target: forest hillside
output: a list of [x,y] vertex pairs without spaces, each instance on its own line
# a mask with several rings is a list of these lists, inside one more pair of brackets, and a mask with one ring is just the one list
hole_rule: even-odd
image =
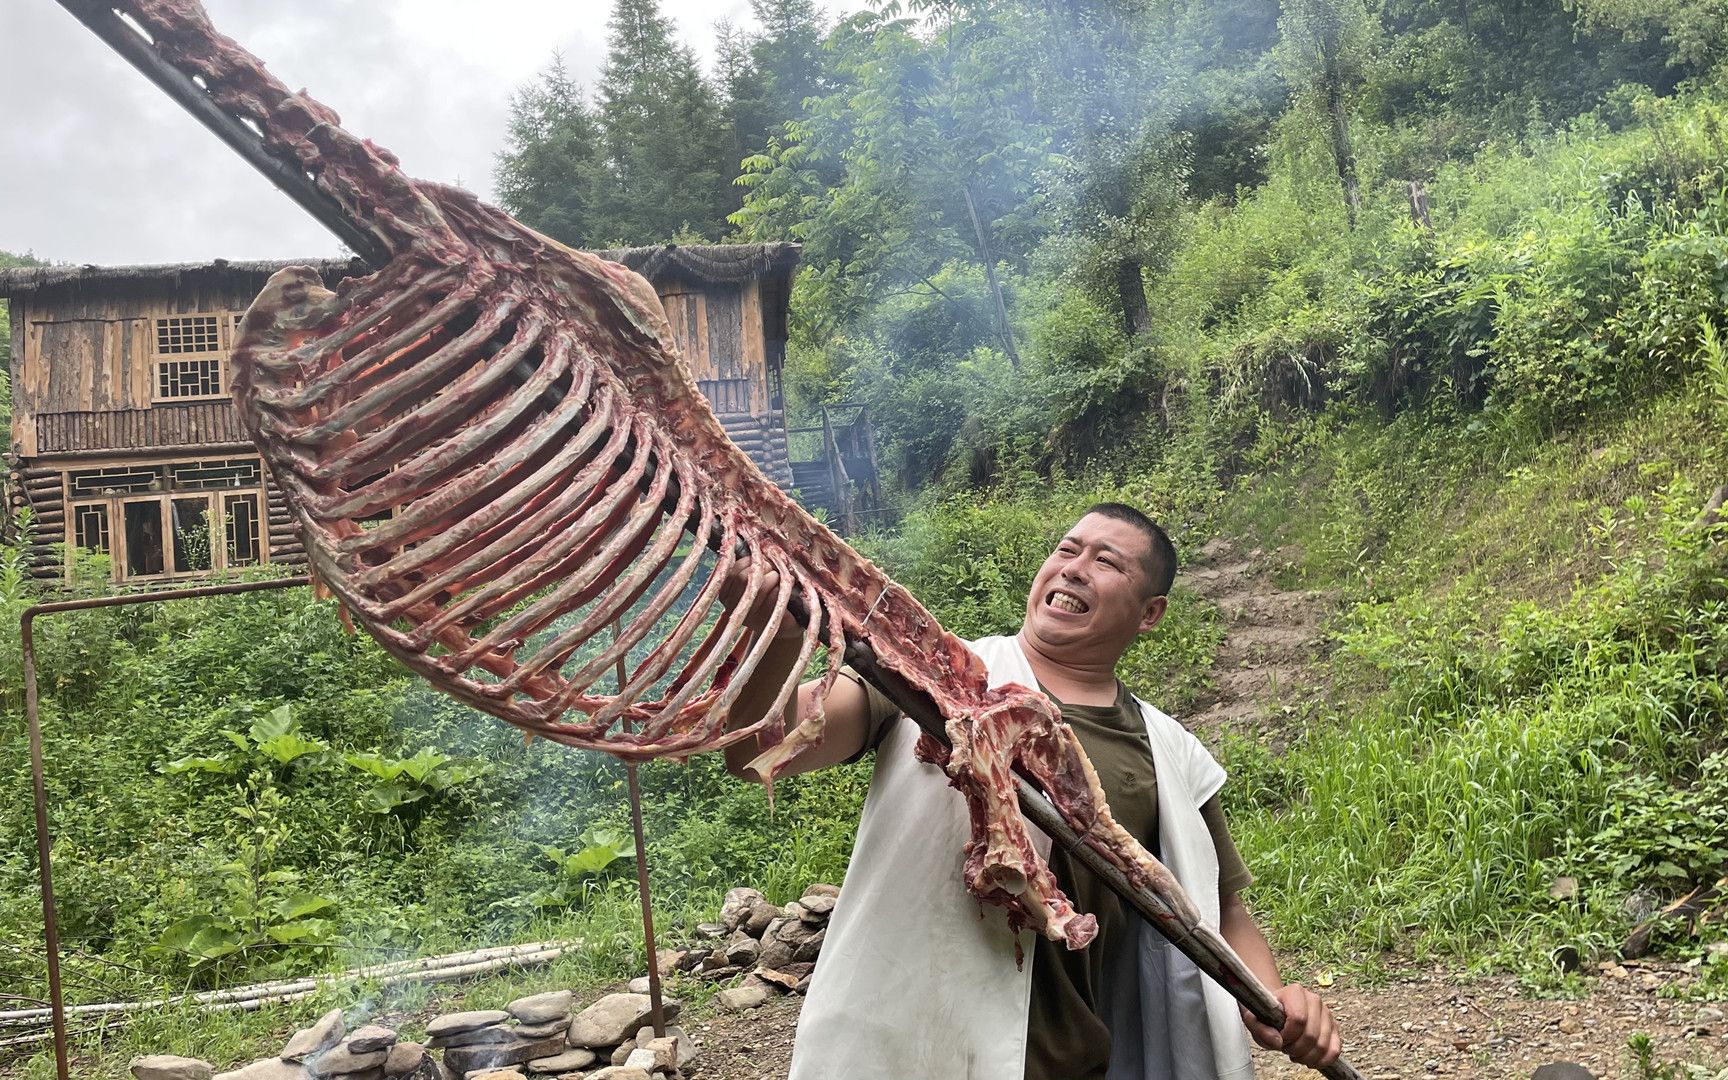
[[[863,400],[877,422],[898,520],[854,540],[961,635],[1014,629],[1032,573],[1074,514],[1102,498],[1134,502],[1168,525],[1185,562],[1168,620],[1130,653],[1122,677],[1178,718],[1194,718],[1230,773],[1225,806],[1256,881],[1249,898],[1292,972],[1371,985],[1419,964],[1449,980],[1511,977],[1526,995],[1586,995],[1634,927],[1672,901],[1728,876],[1728,433],[1728,81],[1716,65],[1728,24],[1714,0],[1532,0],[894,1],[829,24],[809,0],[753,0],[753,28],[724,28],[718,70],[704,72],[652,0],[614,0],[609,61],[596,87],[579,86],[558,61],[514,98],[497,177],[506,207],[554,237],[583,245],[729,239],[801,241],[787,377],[792,410]],[[37,629],[68,995],[81,1002],[141,997],[503,942],[582,939],[546,978],[597,986],[638,974],[640,937],[620,764],[522,738],[414,681],[323,604],[295,591],[58,617]],[[777,784],[772,803],[708,758],[642,769],[656,918],[673,935],[711,917],[728,887],[747,883],[779,903],[844,873],[869,762]],[[322,1008],[378,1005],[362,987],[256,1015],[164,1013],[77,1037],[88,1075],[121,1076],[130,1054],[183,1045],[224,1064],[255,1056]],[[26,743],[16,723],[1,738],[0,988],[45,997]],[[1228,642],[1249,616],[1204,584],[1219,551],[1249,556],[1268,586],[1302,596],[1314,630],[1280,658]],[[1661,992],[1701,1004],[1728,998],[1728,913],[1658,923],[1652,948],[1681,973]],[[1674,1075],[1728,1058],[1721,1025],[1650,1060],[1617,1045],[1599,1048],[1622,1075]],[[34,599],[19,549],[0,555],[0,606],[10,621]],[[0,706],[22,715],[17,638],[0,639]],[[46,1078],[52,1058],[32,1047],[0,1051],[0,1074]],[[1250,709],[1218,709],[1257,670]],[[415,989],[387,1002],[411,1014],[434,993]],[[89,565],[72,589],[96,591],[102,568]]]

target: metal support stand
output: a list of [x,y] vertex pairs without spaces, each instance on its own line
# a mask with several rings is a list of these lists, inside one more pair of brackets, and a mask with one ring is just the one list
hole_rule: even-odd
[[307,576],[296,577],[36,604],[25,609],[20,616],[21,652],[25,689],[25,705],[32,776],[40,886],[44,916],[44,932],[57,1080],[69,1080],[69,1058],[66,1036],[65,1010],[60,975],[59,933],[51,863],[52,835],[49,828],[33,630],[35,619],[40,615],[297,587],[310,583]]
[[[627,785],[631,809],[638,890],[642,913],[652,1026],[657,1039],[665,1036],[665,1021],[661,980],[653,925],[648,866],[637,762],[626,762]],[[628,684],[626,656],[621,654],[615,666],[619,690]],[[613,634],[615,643],[621,636],[621,623],[614,621]],[[622,726],[628,730],[629,720],[621,720]]]

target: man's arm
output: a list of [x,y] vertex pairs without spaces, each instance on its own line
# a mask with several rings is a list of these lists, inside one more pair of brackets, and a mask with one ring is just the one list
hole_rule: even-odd
[[[821,705],[825,718],[823,740],[797,757],[781,775],[795,775],[846,761],[863,751],[870,728],[869,701],[863,688],[848,678],[837,678]],[[728,730],[747,726],[762,718],[773,703],[774,696],[789,678],[800,654],[802,627],[789,617],[782,619],[776,638],[731,707],[727,722]],[[763,779],[746,767],[761,751],[757,738],[751,736],[724,749],[727,772],[741,779],[756,781]],[[778,589],[778,574],[770,570],[764,577],[757,604],[745,620],[753,638],[767,626]],[[818,681],[802,684],[783,708],[783,721],[787,732],[817,708]],[[729,608],[741,593],[748,566],[740,565],[721,596]]]
[[1260,1023],[1244,1010],[1244,1022],[1257,1043],[1266,1048],[1282,1051],[1299,1064],[1317,1068],[1332,1063],[1340,1054],[1341,1042],[1335,1021],[1329,1009],[1318,995],[1297,984],[1284,985],[1267,941],[1247,910],[1238,892],[1221,895],[1221,934],[1265,986],[1273,988],[1286,1013],[1286,1023],[1281,1031]]

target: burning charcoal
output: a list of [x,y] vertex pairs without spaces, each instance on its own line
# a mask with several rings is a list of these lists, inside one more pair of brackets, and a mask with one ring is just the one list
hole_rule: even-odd
[[214,1068],[203,1060],[167,1055],[136,1056],[130,1063],[130,1070],[136,1080],[211,1080]]
[[506,1010],[524,1025],[534,1025],[567,1018],[571,1012],[573,996],[569,989],[542,993],[517,999],[505,1006]]
[[290,1039],[279,1055],[280,1059],[287,1062],[299,1062],[328,1050],[338,1044],[346,1034],[341,1009],[333,1009],[325,1014],[314,1024],[298,1031]]

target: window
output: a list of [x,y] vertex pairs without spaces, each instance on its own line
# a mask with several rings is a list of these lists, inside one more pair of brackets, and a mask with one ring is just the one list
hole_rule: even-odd
[[232,316],[225,313],[160,317],[155,320],[155,401],[215,398],[225,396],[227,356],[233,323]]
[[264,523],[265,503],[261,463],[254,457],[139,465],[115,465],[67,473],[66,481],[73,521],[73,540],[78,548],[110,556],[116,581],[200,574],[268,562]]

